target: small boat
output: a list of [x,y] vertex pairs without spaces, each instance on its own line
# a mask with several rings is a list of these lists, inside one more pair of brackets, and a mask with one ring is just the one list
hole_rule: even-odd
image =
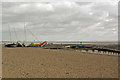
[[16,47],[16,44],[14,43],[10,44],[6,44],[5,47]]
[[16,47],[23,47],[23,44],[19,43],[18,41],[16,44]]
[[67,48],[71,48],[71,46],[64,46]]
[[84,48],[84,46],[80,45],[75,46],[78,48]]
[[33,44],[33,47],[38,47],[40,45],[38,44]]
[[39,44],[36,44],[32,43],[27,46],[28,47],[39,47]]

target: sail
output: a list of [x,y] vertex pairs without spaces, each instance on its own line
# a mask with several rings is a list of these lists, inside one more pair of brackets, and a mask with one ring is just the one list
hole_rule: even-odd
[[45,45],[47,42],[48,41],[44,41],[44,42],[40,44],[41,47]]

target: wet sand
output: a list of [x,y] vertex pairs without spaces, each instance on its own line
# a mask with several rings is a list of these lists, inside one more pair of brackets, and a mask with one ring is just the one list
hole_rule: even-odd
[[95,54],[79,52],[72,50],[72,51],[60,49],[58,50],[54,50],[38,48],[2,48],[2,77],[5,78],[117,78],[118,76],[118,58],[119,57],[115,56],[99,55]]

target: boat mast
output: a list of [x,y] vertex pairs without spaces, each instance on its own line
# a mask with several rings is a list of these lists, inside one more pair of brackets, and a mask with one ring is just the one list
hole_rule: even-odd
[[27,41],[26,34],[26,22],[25,24],[26,19],[25,17],[24,24],[24,31],[25,37],[25,41]]
[[10,35],[9,33],[10,36],[10,43],[11,41],[11,36],[10,25],[8,23],[9,31]]
[[15,28],[14,26],[14,31],[16,38],[16,42],[18,40],[17,35]]
[[38,42],[39,40],[31,30],[27,29]]

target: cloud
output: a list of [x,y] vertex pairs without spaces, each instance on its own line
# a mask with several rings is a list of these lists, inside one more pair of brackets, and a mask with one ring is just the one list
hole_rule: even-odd
[[[20,40],[24,40],[24,22],[25,22],[27,33],[28,40],[33,40],[33,36],[31,34],[29,30],[30,30],[41,40],[117,40],[117,26],[118,28],[117,22],[118,24],[117,18],[118,16],[117,11],[117,4],[114,4],[110,2],[77,2],[65,1],[63,2],[51,2],[31,3],[22,3],[18,2],[14,3],[15,2],[8,3],[10,2],[3,3],[3,37],[4,35],[3,40],[9,40],[8,36],[9,36],[8,24],[10,25],[12,34],[14,34],[14,30],[12,29],[16,28],[17,34],[21,36],[19,39]],[[14,37],[13,37],[14,39],[16,38]],[[115,38],[110,38],[113,37]]]
[[0,41],[2,41],[2,4],[0,2]]

